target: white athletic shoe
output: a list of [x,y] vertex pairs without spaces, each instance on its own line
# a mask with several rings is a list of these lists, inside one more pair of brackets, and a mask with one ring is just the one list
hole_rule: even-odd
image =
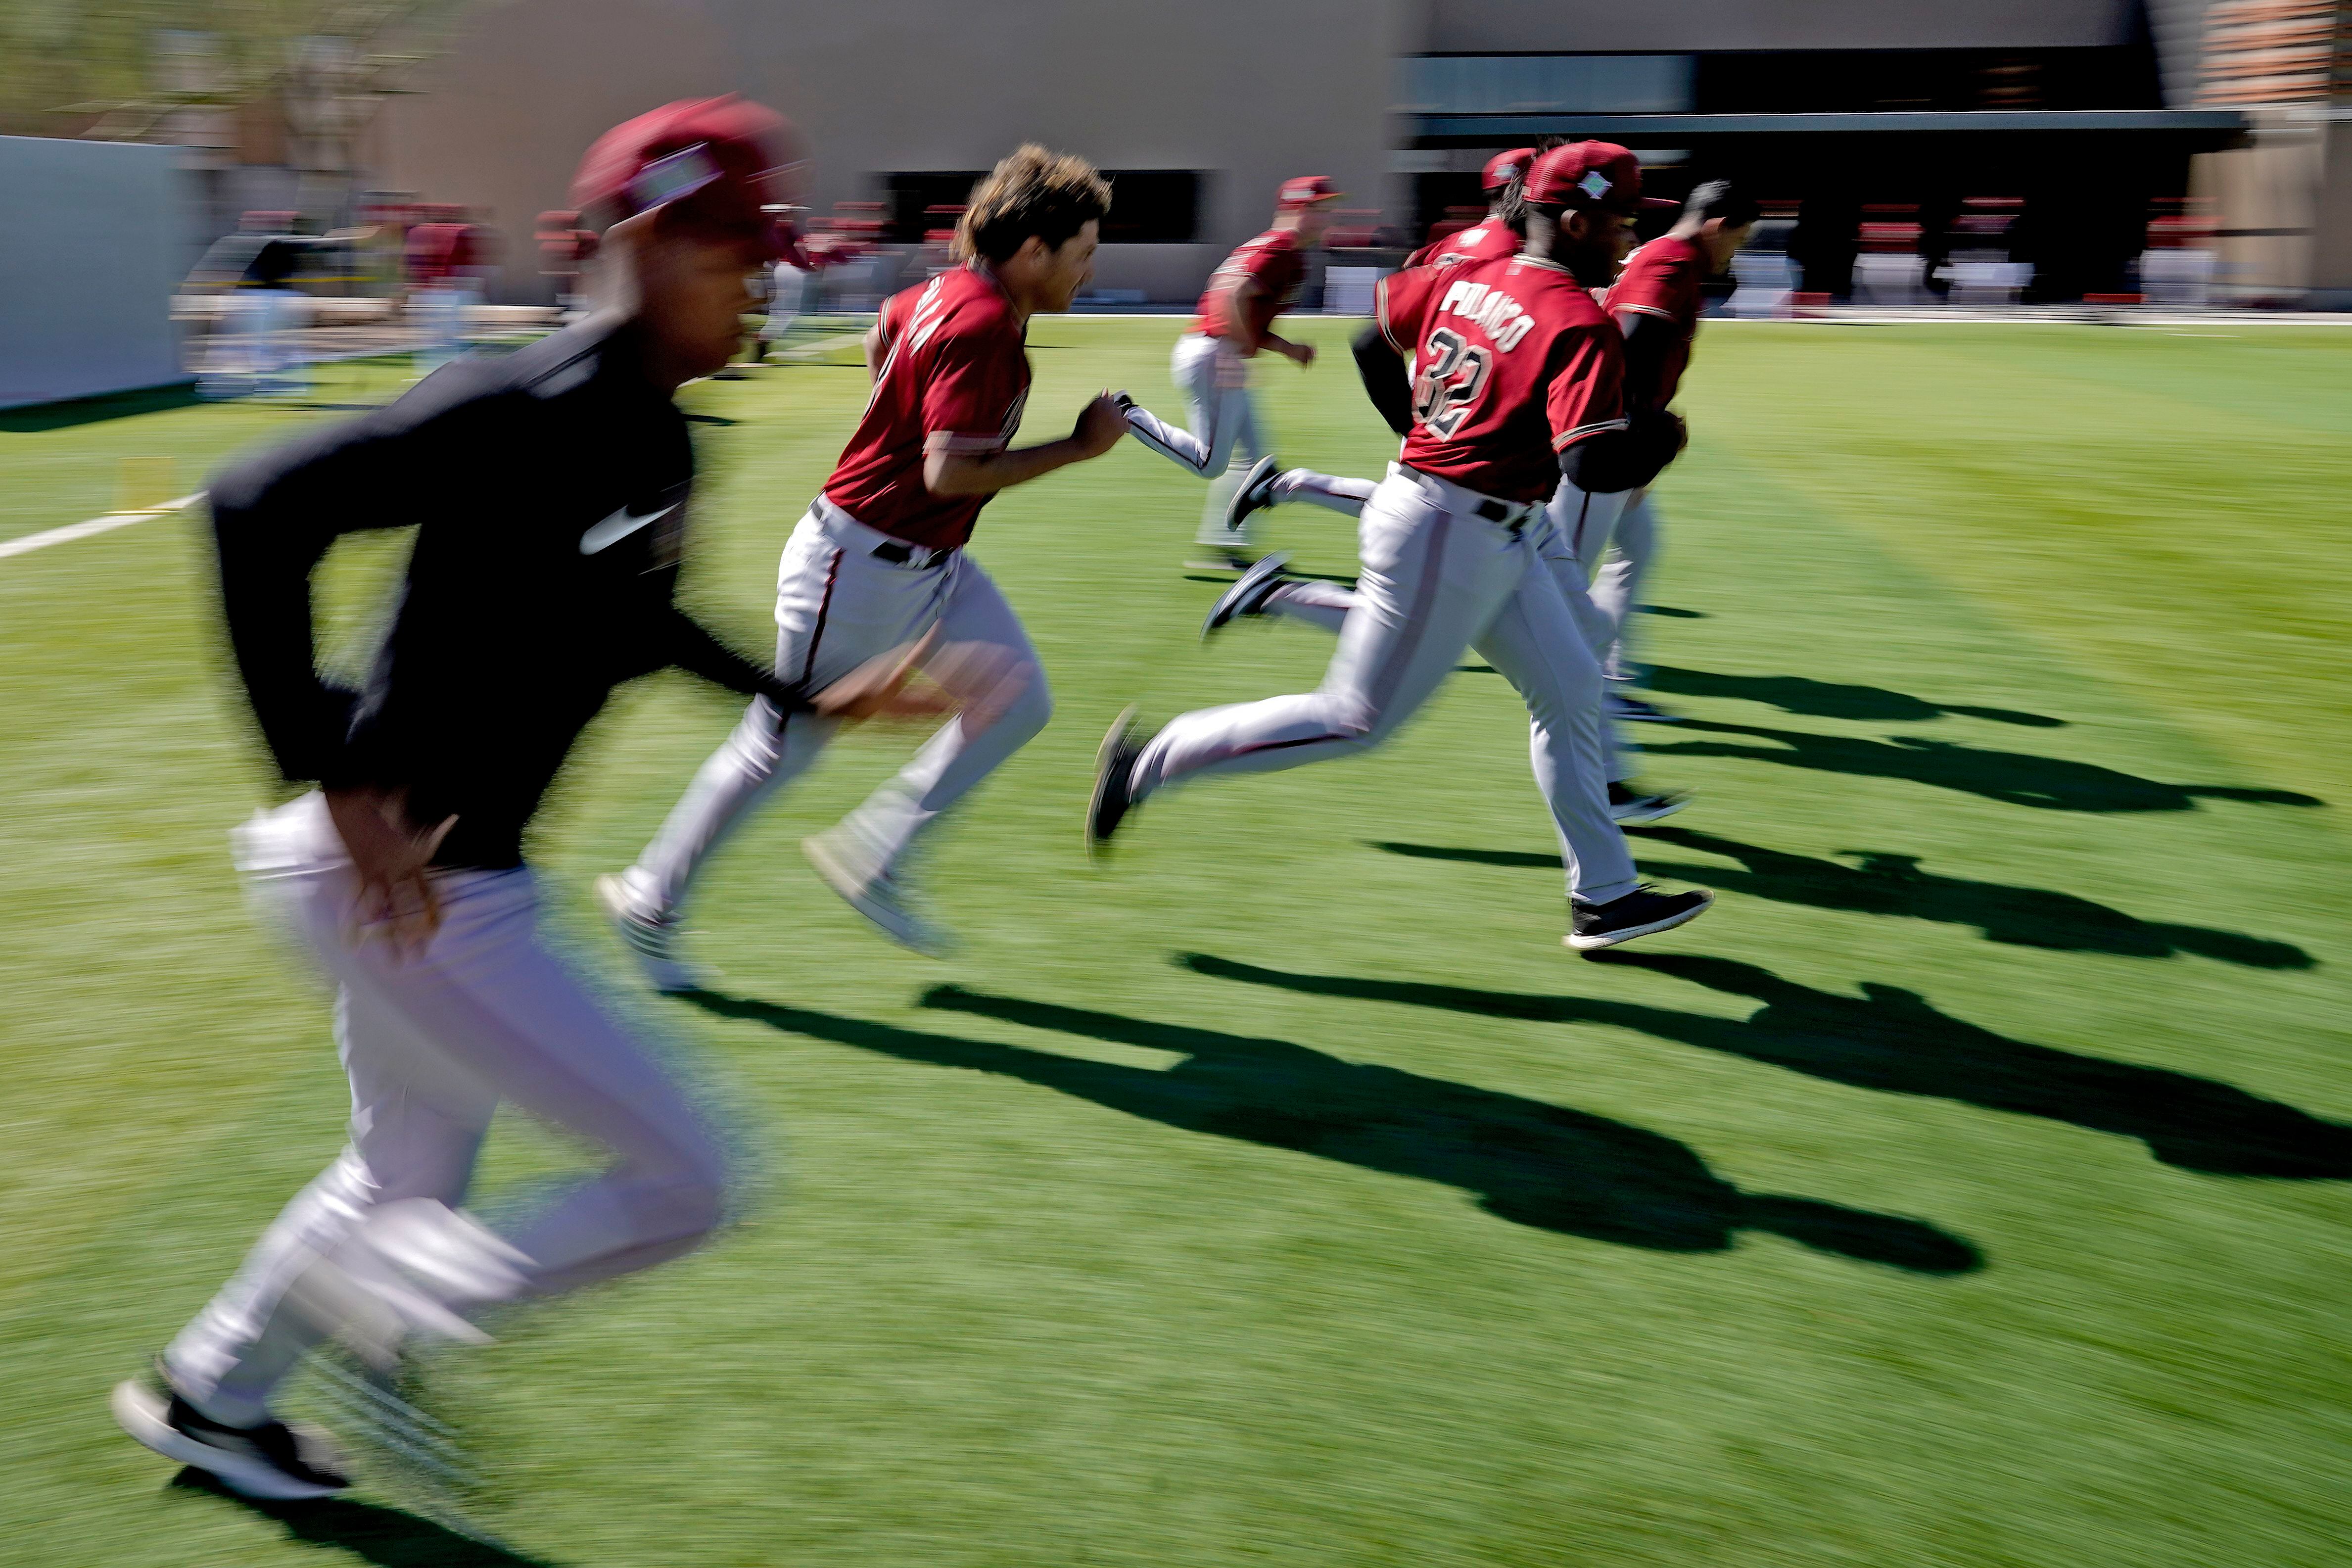
[[596,894],[616,932],[638,962],[652,989],[666,995],[709,990],[703,973],[678,955],[677,944],[681,933],[674,921],[649,918],[640,912],[621,876],[607,874],[595,879]]
[[131,1437],[166,1458],[206,1471],[233,1491],[250,1498],[272,1500],[305,1500],[337,1496],[352,1485],[341,1457],[325,1433],[272,1419],[252,1426],[229,1426],[204,1416],[160,1379],[128,1379],[113,1389],[110,1402],[115,1420]]
[[850,829],[838,826],[803,840],[803,850],[820,878],[845,901],[896,942],[927,957],[944,958],[956,945],[950,932],[916,912],[909,905],[906,887],[886,869],[878,868]]

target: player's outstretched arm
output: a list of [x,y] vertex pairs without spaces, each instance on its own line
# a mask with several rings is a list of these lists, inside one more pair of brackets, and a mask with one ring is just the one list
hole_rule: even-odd
[[1070,437],[1034,447],[981,454],[956,453],[937,446],[926,450],[923,473],[927,490],[941,498],[991,495],[1077,462],[1098,457],[1118,444],[1127,431],[1126,420],[1113,395],[1105,389],[1082,410]]

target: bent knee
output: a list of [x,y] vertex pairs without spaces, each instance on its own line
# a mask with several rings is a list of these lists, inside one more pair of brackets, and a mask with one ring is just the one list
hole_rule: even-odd
[[1024,740],[1042,731],[1053,717],[1054,703],[1050,687],[1040,666],[1029,660],[1007,678],[1007,690],[998,698],[1002,705],[988,727],[1000,728]]

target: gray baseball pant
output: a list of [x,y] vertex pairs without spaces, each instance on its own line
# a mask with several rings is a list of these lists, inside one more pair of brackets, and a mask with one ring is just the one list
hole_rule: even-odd
[[1486,497],[1394,464],[1361,513],[1361,576],[1323,686],[1315,692],[1188,712],[1165,725],[1137,759],[1132,778],[1139,798],[1197,774],[1269,772],[1360,752],[1383,741],[1436,691],[1467,648],[1475,648],[1517,689],[1529,710],[1531,763],[1559,836],[1570,897],[1602,903],[1633,889],[1635,869],[1623,836],[1609,814],[1599,665],[1550,573],[1543,568],[1524,529],[1540,521],[1534,505],[1519,507],[1520,531],[1475,515]]
[[[358,881],[318,794],[251,819],[234,837],[257,902],[289,925],[337,984],[336,1037],[352,1101],[348,1146],[267,1229],[236,1276],[168,1347],[164,1364],[174,1386],[213,1419],[247,1426],[265,1418],[270,1394],[307,1350],[333,1330],[289,1294],[320,1258],[348,1267],[366,1283],[362,1262],[393,1265],[404,1287],[460,1319],[497,1303],[565,1290],[654,1265],[694,1248],[720,1221],[729,1179],[723,1151],[667,1068],[594,1001],[537,935],[534,879],[527,869],[437,873],[445,921],[423,952],[402,957],[353,924]],[[497,1234],[460,1210],[484,1136],[504,1101],[604,1150],[611,1163]]]
[[[1606,537],[1602,521],[1613,520],[1624,496],[1574,491],[1563,482],[1547,507],[1545,518],[1529,529],[1538,557],[1555,584],[1580,637],[1597,659],[1605,659],[1619,635],[1618,623],[1597,605],[1598,595],[1587,586],[1587,574],[1558,524],[1562,495],[1576,496],[1575,518]],[[1356,592],[1317,579],[1283,584],[1266,598],[1261,613],[1286,616],[1337,634],[1358,600]],[[1637,747],[1625,738],[1622,728],[1603,712],[1600,723],[1608,748],[1607,782],[1622,783],[1637,776]]]
[[[1171,375],[1189,403],[1190,430],[1171,426],[1139,405],[1129,408],[1129,429],[1142,444],[1211,483],[1196,542],[1203,546],[1253,554],[1254,533],[1246,519],[1238,531],[1226,527],[1226,512],[1244,474],[1265,453],[1249,384],[1249,364],[1226,339],[1190,331],[1180,338],[1171,354]],[[1372,491],[1372,483],[1302,469],[1286,469],[1276,484],[1277,501],[1306,501],[1354,516]]]
[[[1017,616],[992,579],[962,549],[950,551],[935,564],[888,562],[875,550],[906,547],[819,497],[788,540],[779,568],[777,674],[815,691],[939,625],[945,645],[987,644],[1007,661],[1019,686],[992,721],[977,729],[964,713],[949,720],[896,776],[882,785],[845,819],[873,874],[887,876],[926,827],[1038,732],[1051,718],[1052,700],[1036,655]],[[640,913],[665,919],[682,905],[694,878],[717,849],[765,798],[813,764],[839,726],[804,712],[784,716],[758,698],[728,740],[707,762],[623,881]]]

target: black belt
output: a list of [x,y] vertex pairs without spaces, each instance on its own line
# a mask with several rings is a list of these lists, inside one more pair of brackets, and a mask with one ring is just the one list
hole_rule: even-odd
[[1513,508],[1492,499],[1482,500],[1475,510],[1475,515],[1486,521],[1508,527],[1515,536],[1522,532],[1535,514],[1531,502]]
[[918,569],[927,570],[944,565],[952,553],[952,550],[944,548],[926,550],[894,541],[887,541],[872,549],[871,555],[888,563],[902,565],[914,564]]

